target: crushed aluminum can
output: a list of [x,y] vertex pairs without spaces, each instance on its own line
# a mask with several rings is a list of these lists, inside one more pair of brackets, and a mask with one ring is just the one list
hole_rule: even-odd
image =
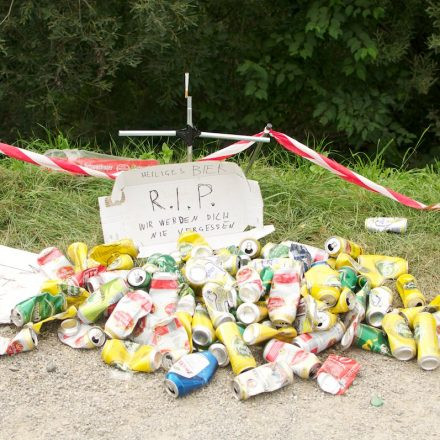
[[166,272],[155,272],[152,278],[149,293],[152,299],[154,306],[153,313],[158,318],[165,318],[175,314],[177,304],[179,297],[178,292],[179,284],[178,286],[177,274]]
[[62,322],[58,330],[58,337],[61,342],[73,348],[82,349],[93,349],[103,346],[106,340],[106,336],[100,327],[96,326],[92,326],[82,323],[73,317],[72,319],[67,319]]
[[295,345],[304,350],[312,353],[317,354],[323,351],[339,342],[343,336],[345,331],[345,327],[342,322],[338,321],[332,328],[326,331],[309,333],[306,333],[299,335],[292,340],[292,344]]
[[101,272],[96,275],[88,278],[85,284],[85,287],[88,292],[93,293],[101,288],[100,287],[109,282],[120,278],[125,280],[129,271],[114,271],[110,272],[106,270]]
[[409,274],[402,274],[397,278],[396,283],[396,287],[405,308],[424,306],[426,303],[426,299],[419,289],[417,287],[415,277]]
[[25,327],[18,332],[14,337],[10,338],[4,337],[0,337],[0,355],[6,355],[11,356],[19,353],[33,350],[38,344],[38,339],[36,334],[34,330],[30,327]]
[[90,324],[97,321],[104,313],[110,309],[113,310],[115,305],[125,294],[128,290],[128,285],[122,278],[117,278],[103,285],[97,290],[92,293],[89,297],[78,309],[78,317],[82,322]]
[[297,336],[297,330],[293,327],[287,327],[275,328],[270,326],[263,323],[254,323],[247,326],[243,333],[243,339],[247,345],[254,345],[262,343],[271,339],[277,339],[285,341],[290,341]]
[[166,375],[165,380],[165,389],[173,398],[181,397],[190,393],[195,390],[204,386],[211,380],[218,367],[218,363],[216,357],[209,351],[205,351],[186,355],[173,365]]
[[139,319],[149,314],[153,306],[153,301],[151,297],[147,292],[140,290],[135,290],[133,291],[128,291],[118,302],[106,322],[105,327],[105,332],[113,338],[118,339],[125,339],[132,333]]
[[50,247],[45,249],[40,252],[37,258],[37,262],[41,269],[47,276],[50,279],[58,279],[65,280],[69,278],[75,274],[74,266],[71,263],[59,249],[55,247]]
[[152,277],[150,273],[145,270],[138,267],[131,270],[127,275],[127,281],[130,286],[136,289],[149,289]]
[[361,323],[355,329],[354,341],[354,345],[365,350],[388,356],[392,356],[387,337],[385,332],[381,329]]
[[195,311],[192,320],[192,338],[194,343],[199,346],[203,347],[207,347],[214,341],[215,337],[215,333],[213,325],[209,317],[206,307],[201,304],[198,304],[195,309]]
[[382,327],[387,335],[392,355],[399,360],[406,361],[415,357],[417,349],[416,348],[416,342],[407,322],[406,318],[397,311],[393,311],[385,315],[382,321]]
[[89,253],[89,257],[99,263],[106,266],[108,265],[110,260],[114,259],[118,255],[127,254],[134,258],[138,256],[138,250],[134,243],[132,239],[123,239],[118,241],[110,243],[104,244],[99,245],[92,248]]
[[377,232],[382,232],[405,233],[407,230],[407,225],[408,221],[406,218],[390,217],[374,217],[372,218],[367,218],[365,221],[365,228],[370,231]]
[[74,264],[75,273],[79,273],[87,269],[87,262],[88,248],[86,243],[80,242],[76,242],[71,244],[70,244],[67,250],[67,253],[69,257]]
[[239,321],[246,325],[262,321],[264,319],[268,316],[268,311],[267,306],[265,301],[258,301],[257,303],[245,302],[240,305],[236,310],[236,314]]
[[329,355],[329,356],[322,365],[317,374],[317,381],[320,388],[324,391],[334,395],[340,395],[345,393],[354,380],[360,368],[360,364],[353,359],[336,355]]
[[[88,268],[82,271],[77,273],[67,280],[68,282],[73,285],[78,287],[85,288],[87,287],[87,283],[89,279],[94,277],[107,270],[106,266],[100,265],[94,267]],[[93,292],[89,290],[90,293]]]
[[315,378],[318,371],[321,365],[321,362],[315,354],[306,351],[292,344],[278,340],[272,338],[266,345],[263,352],[263,358],[269,362],[278,362],[283,361],[287,363],[292,370],[294,374],[304,379]]
[[18,328],[30,322],[38,322],[44,320],[49,317],[62,312],[66,309],[67,303],[65,295],[61,293],[54,295],[50,293],[42,293],[33,297],[32,297],[17,304],[11,313],[11,320]]
[[234,316],[230,313],[230,309],[236,305],[235,290],[229,290],[216,283],[209,282],[203,286],[202,293],[206,308],[214,328],[217,328],[222,322],[235,321]]
[[162,354],[154,347],[146,345],[142,345],[129,341],[123,341],[115,339],[111,339],[106,341],[101,353],[101,357],[104,362],[123,371],[155,372],[161,365]]
[[257,271],[251,267],[245,266],[238,270],[236,276],[236,280],[238,288],[238,295],[242,301],[254,303],[258,301],[264,294],[264,289],[262,281]]
[[272,392],[293,383],[293,372],[287,363],[283,362],[274,362],[261,365],[253,369],[240,374],[233,380],[232,387],[236,400],[246,400],[251,397],[263,393]]
[[130,270],[134,267],[134,263],[133,259],[130,255],[126,254],[121,254],[114,257],[110,258],[107,268],[108,271],[119,270]]
[[295,269],[279,269],[281,270],[275,271],[272,283],[272,286],[267,303],[268,312],[270,320],[277,326],[292,325],[295,319],[300,299],[300,274]]
[[366,322],[370,325],[374,327],[381,327],[381,324],[384,317],[392,308],[393,294],[389,288],[385,286],[382,286],[371,289],[369,296],[368,302],[368,306],[366,312]]

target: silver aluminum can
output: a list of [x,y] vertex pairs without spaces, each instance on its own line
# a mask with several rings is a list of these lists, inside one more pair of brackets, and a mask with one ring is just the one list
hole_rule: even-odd
[[391,290],[387,286],[382,286],[371,289],[368,300],[368,306],[366,312],[366,322],[370,325],[374,327],[380,327],[384,316],[392,309],[393,294]]
[[334,345],[341,340],[344,334],[345,330],[345,325],[339,321],[333,327],[328,330],[320,332],[306,333],[299,335],[292,340],[292,344],[297,346],[305,351],[310,352],[316,354],[321,352]]
[[402,233],[406,232],[407,228],[407,222],[408,222],[406,218],[390,217],[375,217],[371,218],[367,218],[365,221],[365,228],[370,231],[379,232],[387,232]]

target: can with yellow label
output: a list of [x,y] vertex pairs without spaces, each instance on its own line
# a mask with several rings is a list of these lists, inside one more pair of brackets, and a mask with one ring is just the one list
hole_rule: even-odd
[[75,273],[82,272],[88,268],[87,260],[88,256],[88,248],[86,243],[80,242],[75,242],[70,244],[67,250],[67,254],[70,259],[74,264],[74,269]]
[[156,348],[148,345],[142,345],[129,341],[123,340],[112,339],[106,341],[101,353],[101,356],[104,362],[115,367],[125,371],[155,372],[161,365],[161,361],[162,355]]
[[333,236],[328,239],[324,244],[324,248],[328,253],[332,257],[336,257],[341,253],[345,253],[349,255],[353,258],[356,258],[363,253],[361,246],[353,242],[338,236]]
[[345,313],[354,308],[356,300],[354,293],[347,287],[342,290],[337,303],[333,308],[329,309],[329,313],[330,312],[334,314]]
[[277,328],[272,327],[262,324],[258,323],[254,323],[247,326],[243,334],[243,338],[247,345],[256,345],[269,340],[270,339],[275,339],[282,340],[287,342],[291,342],[293,338],[297,337],[297,332],[295,328],[291,327]]
[[420,312],[414,319],[414,333],[417,344],[418,354],[418,363],[421,368],[425,370],[432,370],[438,367],[440,363],[440,358],[439,345],[436,330],[436,321],[432,314],[428,312]]
[[397,278],[396,285],[397,290],[402,300],[403,304],[405,308],[423,306],[426,304],[426,300],[424,296],[421,292],[417,287],[415,277],[409,274],[402,274]]
[[192,320],[192,338],[194,343],[202,347],[206,347],[210,345],[215,339],[215,333],[213,325],[208,313],[206,307],[201,304],[198,304],[195,309],[195,311]]
[[416,353],[416,342],[405,317],[398,313],[398,311],[394,311],[385,315],[382,321],[382,327],[387,335],[392,355],[399,360],[406,361],[415,357]]
[[256,367],[256,362],[250,350],[245,343],[236,323],[234,322],[224,322],[217,328],[216,333],[218,338],[226,347],[233,372],[236,375],[248,370]]
[[94,247],[89,251],[89,257],[95,261],[106,266],[109,264],[109,260],[113,258],[116,255],[127,254],[134,258],[138,256],[138,250],[134,243],[132,239],[125,239],[106,244],[102,244]]

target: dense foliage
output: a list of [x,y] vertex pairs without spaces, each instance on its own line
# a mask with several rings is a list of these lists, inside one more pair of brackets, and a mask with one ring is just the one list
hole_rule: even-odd
[[171,128],[184,126],[183,71],[190,70],[196,125],[212,131],[236,130],[249,133],[259,131],[269,120],[278,129],[303,139],[308,132],[334,140],[340,149],[374,147],[380,138],[382,144],[395,139],[388,152],[404,151],[429,127],[422,145],[425,151],[440,155],[440,86],[437,80],[440,57],[440,6],[437,0],[324,0],[320,1],[266,0],[64,0],[0,0],[0,137],[9,141],[38,131],[40,126],[67,132],[72,136],[88,139],[96,137],[102,141],[122,128]]

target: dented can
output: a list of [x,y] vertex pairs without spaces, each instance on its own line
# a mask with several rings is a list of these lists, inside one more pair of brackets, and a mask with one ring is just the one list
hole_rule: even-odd
[[75,318],[63,320],[58,330],[58,337],[61,342],[73,348],[84,349],[93,349],[103,346],[106,340],[106,336],[100,327],[96,326],[92,326],[82,323]]
[[265,301],[258,301],[257,303],[245,302],[238,307],[236,312],[238,320],[244,324],[248,325],[253,323],[260,322],[268,316],[268,311],[267,306]]
[[152,277],[150,273],[145,270],[141,268],[133,268],[127,275],[127,281],[130,286],[136,289],[149,289]]
[[38,254],[37,261],[38,264],[49,279],[58,279],[65,280],[69,278],[75,274],[74,266],[71,263],[59,249],[55,247],[50,247],[43,250]]
[[426,300],[424,296],[421,292],[417,287],[415,277],[409,274],[402,274],[397,278],[396,285],[397,290],[403,302],[404,308],[407,308],[423,306],[426,304]]
[[251,397],[262,393],[271,392],[293,383],[293,372],[287,363],[283,362],[274,362],[265,364],[253,369],[240,374],[233,380],[232,388],[236,399],[239,400],[246,400]]
[[294,374],[304,379],[315,378],[318,370],[322,364],[315,354],[306,351],[292,344],[274,339],[271,339],[266,345],[263,352],[264,359],[269,362],[278,362],[283,361],[287,363],[292,370]]
[[402,233],[406,232],[408,222],[406,218],[390,217],[375,217],[371,218],[367,218],[365,221],[365,228],[370,231],[377,232],[385,232]]
[[258,301],[264,293],[263,283],[257,271],[251,267],[245,266],[238,271],[236,276],[236,280],[238,287],[238,295],[242,301],[254,303]]
[[318,384],[323,391],[336,395],[344,394],[346,390],[350,387],[360,369],[360,364],[353,359],[336,355],[329,355],[329,356],[318,371],[317,378]]
[[292,325],[295,319],[298,306],[300,299],[300,274],[294,269],[281,269],[275,272],[272,283],[272,286],[267,303],[267,307],[270,320],[277,326]]
[[149,293],[154,305],[154,315],[158,318],[165,318],[175,314],[177,303],[179,298],[178,291],[178,277],[176,273],[162,272],[155,272],[152,278]]
[[0,337],[0,355],[6,355],[11,356],[19,353],[33,350],[38,344],[38,339],[36,334],[34,330],[30,327],[25,327],[18,332],[14,337],[10,338],[4,337]]
[[216,343],[212,344],[209,346],[209,350],[216,358],[220,367],[224,367],[228,365],[229,363],[229,358],[227,350],[224,344],[220,343]]
[[88,268],[87,262],[88,254],[88,248],[86,243],[80,242],[76,242],[71,244],[70,244],[67,250],[67,253],[70,259],[74,264],[74,269],[75,273],[82,272]]
[[384,316],[390,311],[392,307],[393,295],[392,291],[386,286],[382,286],[371,289],[369,294],[368,305],[366,312],[366,322],[370,325],[374,327],[380,327]]
[[320,332],[306,333],[299,335],[292,340],[292,344],[297,346],[305,351],[317,354],[321,352],[334,345],[341,340],[343,336],[345,331],[345,327],[342,322],[338,321],[335,326],[328,330]]
[[205,304],[205,305],[214,328],[217,328],[221,323],[236,320],[229,310],[236,305],[236,299],[234,296],[235,291],[228,290],[216,283],[209,282],[202,288],[202,294]]
[[382,322],[382,327],[387,335],[392,355],[399,360],[406,361],[415,357],[416,353],[416,342],[407,322],[406,318],[397,312],[392,312],[385,315]]

